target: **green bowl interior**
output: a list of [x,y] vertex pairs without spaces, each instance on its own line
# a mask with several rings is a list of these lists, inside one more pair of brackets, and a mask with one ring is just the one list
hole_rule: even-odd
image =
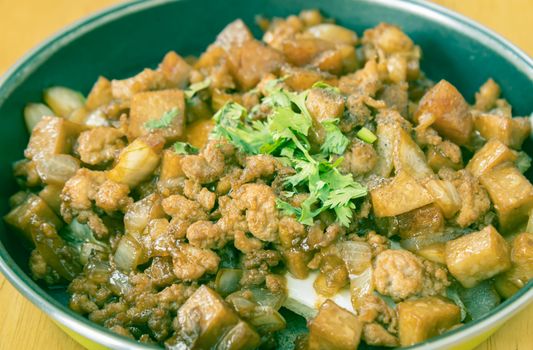
[[[452,20],[444,14],[430,11],[414,2],[401,2],[338,0],[294,0],[290,1],[278,0],[263,1],[259,0],[192,0],[188,1],[162,2],[156,5],[138,2],[120,6],[114,11],[108,11],[84,21],[84,27],[75,26],[35,52],[7,77],[0,89],[0,167],[0,211],[3,215],[8,209],[8,197],[17,190],[12,174],[11,163],[21,158],[28,139],[22,116],[23,107],[28,102],[41,100],[42,90],[52,85],[64,85],[87,93],[99,74],[111,78],[122,78],[133,74],[145,67],[155,66],[167,51],[172,50],[184,55],[201,53],[227,23],[241,17],[259,38],[261,32],[254,24],[254,15],[261,14],[268,16],[286,16],[307,8],[318,8],[341,24],[355,30],[361,36],[364,29],[374,26],[380,22],[387,22],[399,25],[423,50],[422,68],[433,81],[445,78],[455,85],[471,103],[475,92],[489,76],[501,84],[503,95],[514,106],[514,115],[525,115],[533,112],[533,86],[531,61],[522,64],[522,69],[512,62],[520,59],[511,49],[504,55],[484,40],[475,37],[476,29],[468,36],[463,29],[470,24]],[[11,258],[26,274],[28,254],[0,220],[0,240]],[[64,288],[42,289],[64,306],[68,298]],[[531,155],[533,147],[529,139],[524,149]],[[128,9],[143,7],[142,11],[128,11]],[[493,43],[501,39],[493,38]],[[529,180],[533,178],[529,171]]]

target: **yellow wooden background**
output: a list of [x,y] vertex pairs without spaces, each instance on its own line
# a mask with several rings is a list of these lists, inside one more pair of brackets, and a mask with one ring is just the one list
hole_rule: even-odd
[[[0,73],[2,73],[29,49],[67,24],[104,7],[117,2],[117,0],[0,0]],[[38,309],[25,299],[0,275],[0,350],[77,350],[83,349],[60,330]],[[436,2],[478,21],[506,37],[529,54],[533,56],[533,38],[532,34],[533,10],[533,0],[436,0]],[[532,305],[512,320],[476,350],[520,350],[533,349],[533,305]]]

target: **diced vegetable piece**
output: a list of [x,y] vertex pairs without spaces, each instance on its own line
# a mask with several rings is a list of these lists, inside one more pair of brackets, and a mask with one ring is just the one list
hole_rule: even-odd
[[289,272],[295,276],[296,278],[303,279],[307,277],[309,273],[309,269],[306,264],[311,260],[312,257],[309,252],[304,251],[296,249],[287,249],[283,251],[283,256],[285,264]]
[[371,198],[373,206],[374,214],[378,217],[396,216],[427,205],[434,201],[432,197],[423,186],[418,183],[414,178],[405,172],[399,172],[392,180],[392,181],[370,191]]
[[437,232],[441,232],[444,227],[444,218],[441,211],[437,206],[431,204],[429,205],[415,209],[409,212],[402,214],[397,217],[400,237],[404,239],[420,235],[425,235]]
[[51,108],[55,115],[61,117],[66,118],[75,110],[79,108],[84,106],[85,102],[84,96],[80,93],[69,88],[64,87],[60,86],[56,86],[44,90],[43,94],[43,98],[46,104]]
[[447,167],[455,170],[459,170],[463,167],[462,162],[454,162],[448,157],[440,151],[437,147],[429,146],[429,147],[426,153],[427,162],[433,171],[438,172],[441,168]]
[[397,133],[395,127],[389,123],[383,123],[378,120],[376,132],[377,141],[376,142],[376,150],[379,156],[377,163],[373,171],[378,175],[384,177],[388,177],[392,171],[393,167],[393,157],[394,149],[396,142],[396,137]]
[[527,118],[509,118],[509,117],[496,114],[480,114],[475,117],[475,128],[486,140],[496,139],[508,146],[515,149],[519,149],[524,141],[531,132],[531,126]]
[[524,232],[515,237],[512,242],[511,257],[512,266],[510,270],[498,276],[495,281],[495,286],[497,290],[503,297],[508,298],[515,293],[532,279],[533,279],[533,233]]
[[334,246],[336,253],[344,262],[349,273],[352,274],[356,274],[360,273],[365,270],[371,265],[372,251],[369,244],[365,242],[359,241],[339,241]]
[[60,196],[62,189],[62,185],[46,185],[39,193],[39,195],[54,212],[59,215],[60,211],[61,200]]
[[226,296],[238,290],[240,286],[239,283],[243,275],[243,271],[239,269],[231,269],[221,268],[218,272],[215,281],[215,288],[216,292],[222,296]]
[[260,287],[253,287],[246,290],[253,294],[253,299],[258,305],[271,307],[275,310],[279,310],[285,301],[286,297],[286,291],[274,292],[271,291],[266,288]]
[[489,78],[480,88],[479,91],[475,95],[475,101],[476,99],[475,108],[484,111],[491,109],[495,104],[500,95],[501,91],[500,87],[493,79]]
[[256,331],[250,327],[247,323],[243,321],[239,321],[237,325],[225,334],[223,338],[220,340],[215,349],[218,350],[252,350],[257,348],[260,344],[260,338]]
[[501,300],[493,285],[492,281],[484,281],[472,288],[463,288],[459,289],[459,295],[469,314],[473,320],[479,319],[499,305]]
[[471,233],[446,243],[446,248],[445,253],[447,266],[450,272],[464,287],[469,288],[473,287],[481,281],[492,277],[511,268],[511,263],[509,253],[509,249],[505,240],[496,230],[493,226],[488,226],[480,231]]
[[114,256],[114,260],[117,267],[123,271],[128,272],[132,271],[140,264],[144,262],[144,253],[142,245],[131,235],[124,235],[119,242],[116,250]]
[[323,23],[308,28],[305,33],[310,35],[316,38],[324,40],[329,41],[336,44],[342,44],[354,46],[357,41],[357,34],[354,32],[344,27],[329,23]]
[[143,181],[150,177],[160,161],[160,152],[164,144],[163,140],[155,135],[149,135],[146,137],[137,138],[125,148],[121,152],[119,156],[118,161],[114,168],[109,171],[107,175],[110,180],[120,183],[126,184],[132,188],[136,186]]
[[183,91],[179,90],[163,90],[159,91],[140,92],[134,95],[131,101],[130,117],[128,129],[128,138],[133,139],[146,134],[154,130],[158,130],[165,138],[168,141],[175,141],[184,135],[186,119],[185,112],[185,100]]
[[355,315],[348,311],[340,307],[331,300],[327,300],[322,305],[316,317],[308,324],[309,331],[308,350],[326,349],[347,350],[357,349],[360,341],[362,329],[362,325]]
[[432,179],[425,183],[425,188],[431,195],[434,199],[435,206],[439,207],[443,214],[446,219],[450,219],[461,209],[462,205],[462,201],[459,193],[457,189],[452,182],[446,180]]
[[32,241],[31,230],[31,225],[32,221],[46,222],[58,230],[62,227],[62,222],[50,207],[46,203],[42,198],[29,192],[22,203],[10,211],[4,218],[7,224],[20,233],[26,243],[30,245]]
[[331,297],[337,294],[348,282],[348,273],[344,261],[335,255],[326,255],[322,260],[320,270],[321,271],[315,280],[313,285],[318,294],[327,297]]
[[75,141],[80,132],[83,131],[84,127],[78,124],[66,120],[62,118],[50,116],[47,116],[42,118],[40,122],[35,127],[32,132],[29,142],[24,154],[25,154],[26,158],[31,159],[48,154],[69,154]]
[[370,266],[362,272],[358,274],[350,274],[350,284],[351,302],[354,309],[358,308],[361,300],[364,296],[368,295],[374,291],[374,286],[372,276],[373,272],[373,268]]
[[399,303],[397,307],[398,313],[400,342],[402,346],[409,346],[421,342],[434,336],[442,334],[461,321],[461,309],[456,305],[443,298],[437,297],[426,297],[418,299],[406,301]]
[[70,155],[62,154],[47,154],[34,160],[36,164],[36,170],[43,183],[48,184],[62,185],[67,182],[67,180],[73,176],[80,167],[79,160]]
[[424,247],[414,252],[418,255],[426,259],[437,263],[445,265],[446,264],[445,255],[445,243],[436,243]]
[[533,208],[533,186],[525,176],[514,166],[505,166],[496,168],[484,174],[480,178],[480,182],[487,191],[496,210],[498,215],[500,230],[506,232],[527,221],[530,209]]
[[432,175],[434,173],[428,165],[424,154],[420,148],[406,131],[400,127],[397,127],[396,145],[395,152],[393,152],[394,164],[396,172],[406,172],[415,179],[419,180]]
[[87,97],[86,101],[85,106],[88,110],[93,110],[99,107],[107,104],[111,102],[113,98],[111,90],[111,82],[103,76],[100,76],[93,86],[90,92]]
[[215,346],[228,330],[232,329],[239,321],[238,317],[219,295],[208,287],[203,285],[182,305],[178,311],[177,318],[182,328],[180,332],[193,340],[195,348],[202,349],[209,349]]
[[214,127],[215,123],[213,119],[209,118],[210,119],[204,119],[195,121],[187,126],[187,132],[186,134],[187,142],[194,146],[194,147],[201,148],[207,143],[208,139],[210,133]]
[[472,117],[469,111],[469,107],[461,93],[451,84],[444,80],[442,80],[429,90],[422,98],[415,113],[415,120],[419,120],[423,114],[427,113],[435,115],[436,119],[432,126],[442,135],[458,145],[463,145],[469,143],[473,127],[473,122]]
[[257,306],[248,320],[253,327],[261,334],[267,334],[275,332],[285,328],[286,322],[279,312],[268,306]]
[[53,116],[54,114],[52,110],[45,105],[41,103],[30,103],[25,106],[24,111],[24,116],[27,129],[31,133],[32,131],[41,119],[46,116]]
[[182,171],[181,164],[181,159],[185,156],[174,152],[172,149],[168,149],[163,152],[161,167],[160,177],[160,181],[164,181],[185,176],[184,172]]
[[368,129],[366,127],[362,127],[357,133],[356,136],[360,139],[367,143],[371,144],[373,143],[377,140],[377,136]]
[[490,139],[483,147],[477,151],[467,165],[466,169],[475,176],[478,177],[495,167],[506,162],[514,162],[517,158],[517,154],[506,146],[506,145],[497,139]]
[[124,226],[126,234],[137,235],[142,233],[151,220],[166,217],[161,204],[161,195],[154,193],[130,205],[124,216]]

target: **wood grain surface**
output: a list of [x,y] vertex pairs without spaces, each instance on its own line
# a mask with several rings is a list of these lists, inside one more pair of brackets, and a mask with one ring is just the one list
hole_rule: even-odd
[[[0,73],[4,72],[25,52],[66,25],[98,10],[117,2],[116,0],[0,0]],[[47,316],[23,297],[0,275],[0,350],[49,350],[78,350],[82,348],[61,331]],[[502,35],[531,55],[533,54],[533,40],[531,34],[533,18],[533,0],[436,0],[437,3],[463,14],[483,24]],[[533,305],[531,305],[502,328],[476,350],[520,350],[533,349]]]

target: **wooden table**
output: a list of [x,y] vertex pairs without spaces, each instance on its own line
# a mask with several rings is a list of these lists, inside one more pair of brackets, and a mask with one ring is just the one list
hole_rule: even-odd
[[[2,73],[29,49],[65,25],[104,7],[117,2],[116,0],[0,0],[0,73]],[[59,329],[38,309],[25,299],[0,275],[0,350],[22,350],[33,349],[76,350],[82,348]],[[533,39],[531,39],[531,25],[533,9],[533,1],[529,0],[436,0],[436,2],[468,16],[486,25],[510,40],[526,51],[529,55],[533,55]],[[533,304],[506,325],[476,350],[524,350],[533,348]]]

